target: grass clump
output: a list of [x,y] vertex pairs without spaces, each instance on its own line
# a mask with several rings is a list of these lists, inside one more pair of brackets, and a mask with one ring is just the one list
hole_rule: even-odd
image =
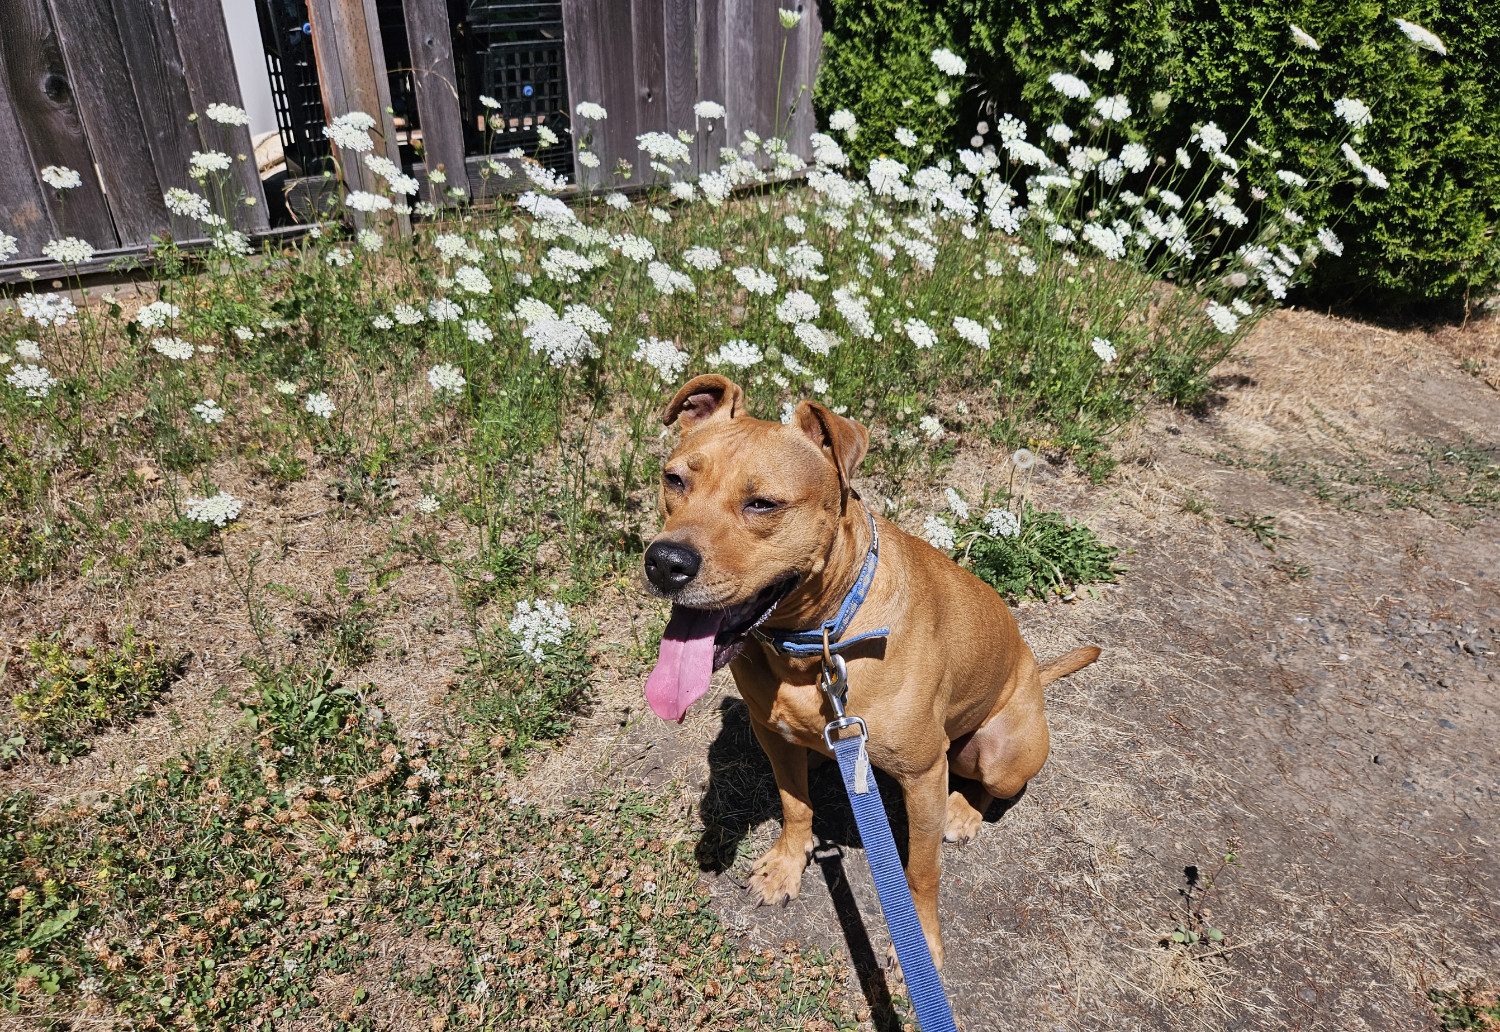
[[1453,990],[1430,989],[1427,996],[1443,1032],[1493,1032],[1500,1029],[1500,998],[1494,989],[1475,985]]
[[9,696],[12,715],[0,757],[12,762],[27,753],[44,756],[51,762],[64,764],[90,750],[88,737],[107,727],[121,725],[147,711],[181,671],[181,661],[164,657],[155,643],[138,639],[129,627],[118,644],[71,645],[62,632],[28,641],[14,649],[5,670],[5,681],[22,686]]

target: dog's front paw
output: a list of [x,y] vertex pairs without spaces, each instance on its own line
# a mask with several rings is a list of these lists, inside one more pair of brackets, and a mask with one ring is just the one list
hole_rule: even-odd
[[756,862],[747,887],[748,891],[757,898],[758,904],[773,905],[784,904],[799,896],[803,874],[808,862],[808,850],[784,845],[784,839],[779,839],[775,846]]
[[943,837],[946,842],[964,845],[976,836],[983,822],[983,814],[974,807],[962,792],[952,791],[949,796]]

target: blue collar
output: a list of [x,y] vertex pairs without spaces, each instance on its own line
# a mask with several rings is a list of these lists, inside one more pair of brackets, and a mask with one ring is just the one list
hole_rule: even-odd
[[830,654],[836,654],[862,641],[888,637],[890,629],[883,627],[844,639],[842,635],[854,618],[871,588],[878,564],[879,539],[874,517],[867,511],[871,532],[871,543],[858,577],[842,601],[835,617],[808,631],[792,631],[768,628],[756,628],[754,636],[773,651],[784,656],[806,658],[823,655],[825,632]]

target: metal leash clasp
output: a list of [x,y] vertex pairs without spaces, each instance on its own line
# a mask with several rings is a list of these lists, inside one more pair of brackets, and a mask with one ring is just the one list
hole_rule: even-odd
[[829,652],[828,627],[824,626],[824,647],[819,678],[819,688],[828,699],[836,717],[826,724],[822,734],[831,752],[833,748],[836,733],[845,729],[858,726],[861,740],[869,740],[867,727],[862,717],[846,715],[844,707],[848,692],[847,666],[843,657]]

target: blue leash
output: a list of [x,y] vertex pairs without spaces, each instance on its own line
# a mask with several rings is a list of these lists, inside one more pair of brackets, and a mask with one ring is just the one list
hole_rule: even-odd
[[[846,660],[838,653],[857,642],[888,637],[889,627],[841,638],[869,592],[878,564],[879,539],[874,517],[867,511],[871,532],[871,545],[855,583],[842,602],[835,617],[811,631],[793,632],[776,629],[757,629],[754,633],[766,646],[783,655],[802,658],[822,656],[819,685],[833,708],[835,718],[825,726],[823,738],[837,759],[880,902],[921,1032],[957,1032],[953,1016],[918,917],[867,753],[868,729],[862,717],[845,715],[844,705],[848,689]],[[858,728],[859,736],[840,740],[836,734],[848,728]]]

